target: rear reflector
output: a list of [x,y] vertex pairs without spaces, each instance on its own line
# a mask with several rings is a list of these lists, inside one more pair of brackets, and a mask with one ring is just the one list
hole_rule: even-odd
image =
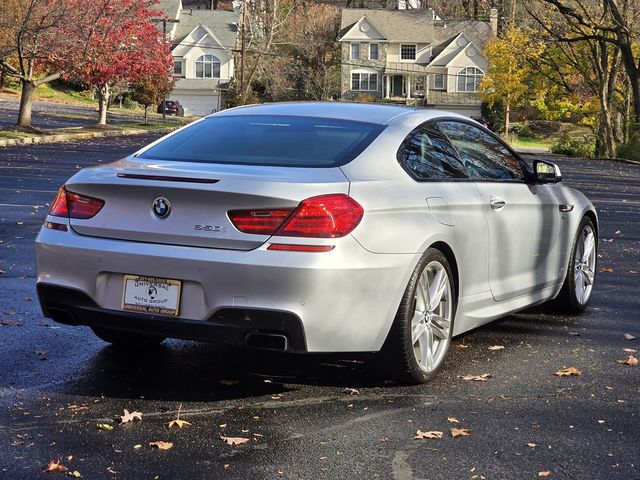
[[64,185],[60,189],[49,210],[49,215],[63,217],[78,219],[88,219],[93,217],[101,210],[104,205],[104,201],[99,199],[70,192],[66,190]]
[[291,213],[293,209],[282,209],[268,210],[238,210],[228,212],[229,218],[237,229],[242,232],[246,233],[268,235],[272,235]]
[[62,231],[68,231],[67,226],[63,224],[51,222],[45,222],[44,226],[48,229]]
[[286,251],[311,252],[325,252],[333,250],[336,247],[332,245],[311,245],[289,244],[270,244],[267,248],[267,250]]

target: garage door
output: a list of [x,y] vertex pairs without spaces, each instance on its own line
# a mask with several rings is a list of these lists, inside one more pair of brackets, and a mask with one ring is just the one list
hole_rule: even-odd
[[219,108],[218,101],[218,96],[214,94],[192,95],[174,94],[171,95],[171,99],[179,101],[182,105],[186,116],[204,116],[215,112]]

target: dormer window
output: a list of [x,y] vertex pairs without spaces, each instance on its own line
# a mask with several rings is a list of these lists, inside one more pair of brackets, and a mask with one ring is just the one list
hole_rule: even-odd
[[414,44],[402,44],[400,47],[400,59],[403,60],[415,60],[416,58],[416,45]]

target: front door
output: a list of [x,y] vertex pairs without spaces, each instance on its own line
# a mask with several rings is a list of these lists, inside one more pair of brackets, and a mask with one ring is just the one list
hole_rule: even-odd
[[392,91],[391,96],[394,97],[400,97],[404,96],[403,89],[403,76],[401,75],[394,75],[392,78]]

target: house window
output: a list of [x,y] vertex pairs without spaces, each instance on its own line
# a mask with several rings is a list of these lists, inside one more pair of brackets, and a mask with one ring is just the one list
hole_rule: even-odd
[[359,60],[360,58],[360,43],[351,43],[351,47],[350,58],[352,60]]
[[434,77],[434,88],[437,89],[444,89],[444,75],[442,74],[435,74]]
[[173,74],[177,76],[181,76],[183,75],[182,68],[182,60],[174,60],[173,67]]
[[458,92],[477,92],[479,88],[478,88],[484,74],[481,70],[475,67],[467,67],[462,69],[458,72],[457,79]]
[[377,44],[370,44],[369,49],[369,56],[370,60],[378,60],[379,56],[379,45]]
[[416,58],[416,45],[406,45],[404,44],[400,46],[400,59],[403,60],[415,60]]
[[351,90],[362,91],[378,91],[378,77],[377,73],[352,73],[352,78]]
[[220,62],[218,58],[213,55],[206,54],[201,56],[197,59],[195,63],[196,67],[196,78],[220,78]]

